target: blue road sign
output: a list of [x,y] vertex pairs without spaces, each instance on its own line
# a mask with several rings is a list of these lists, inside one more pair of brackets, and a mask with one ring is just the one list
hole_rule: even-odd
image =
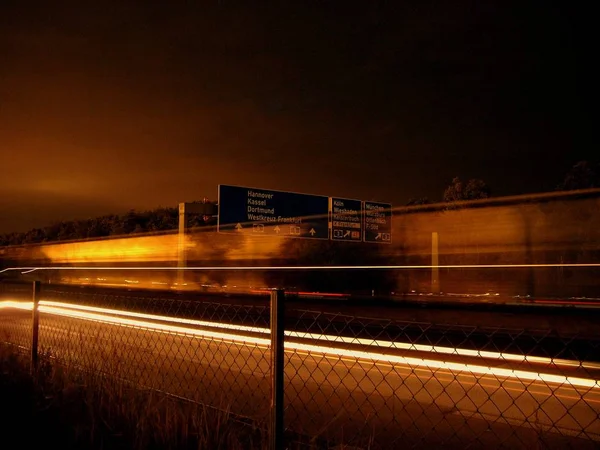
[[330,201],[331,223],[331,240],[354,241],[361,242],[363,237],[362,201],[338,198],[332,197]]
[[329,239],[328,219],[329,201],[328,197],[227,185],[219,185],[218,232],[229,233],[250,234],[254,236],[276,236],[302,238]]
[[391,243],[392,215],[391,204],[365,201],[363,204],[364,224],[364,242],[381,243]]

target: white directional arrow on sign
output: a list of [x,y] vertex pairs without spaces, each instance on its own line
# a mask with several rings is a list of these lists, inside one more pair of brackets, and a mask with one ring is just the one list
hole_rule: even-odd
[[274,229],[275,232],[278,233],[280,232],[280,228],[279,226],[275,226]]
[[241,231],[242,227],[240,223],[237,223],[235,227],[235,228],[237,231]]
[[382,234],[380,233],[378,233],[375,238],[375,240],[381,239],[382,238]]
[[311,235],[311,236],[315,236],[313,235],[316,234],[316,230],[315,232],[314,228],[311,228],[309,232]]

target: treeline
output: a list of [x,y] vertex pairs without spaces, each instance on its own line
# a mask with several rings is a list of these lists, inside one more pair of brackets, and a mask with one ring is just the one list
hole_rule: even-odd
[[[178,229],[178,208],[173,208],[160,207],[156,209],[140,212],[132,210],[125,214],[119,215],[115,214],[80,220],[63,221],[41,228],[35,228],[25,232],[16,232],[0,235],[0,246],[15,245],[94,238],[162,231]],[[191,227],[199,227],[212,224],[211,218],[205,216],[189,215],[186,226]]]
[[[178,208],[160,208],[142,212],[131,210],[123,215],[108,215],[82,220],[63,221],[43,228],[35,228],[25,232],[14,232],[0,236],[0,246],[15,245],[113,236],[140,233],[164,231],[178,229]],[[463,182],[459,177],[455,177],[443,192],[442,201],[450,205],[454,202],[489,198],[492,194],[492,189],[481,179],[471,179]],[[600,188],[600,164],[586,161],[580,161],[567,172],[563,181],[557,186],[556,190],[570,190],[590,188]],[[202,216],[190,215],[185,226],[192,227],[200,227],[214,224],[215,220],[209,216]],[[419,205],[433,203],[430,199],[425,198],[410,199],[407,205]]]
[[[556,191],[569,191],[596,188],[600,188],[600,162],[578,161],[566,174],[564,178],[555,188]],[[490,187],[481,179],[471,179],[465,182],[456,176],[444,191],[441,202],[451,205],[456,202],[460,202],[483,199],[491,197],[492,191]],[[405,205],[410,206],[433,204],[439,201],[433,201],[426,197],[420,198],[413,198]]]

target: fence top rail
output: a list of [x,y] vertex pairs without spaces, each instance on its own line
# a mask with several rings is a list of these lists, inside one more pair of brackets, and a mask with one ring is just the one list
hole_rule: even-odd
[[439,265],[325,265],[317,266],[313,265],[299,266],[191,266],[185,267],[163,266],[45,266],[9,267],[0,270],[0,274],[14,272],[26,274],[38,271],[71,270],[76,271],[87,270],[104,271],[141,270],[156,271],[160,270],[175,271],[295,271],[302,270],[317,271],[340,270],[385,270],[428,269],[436,268],[441,269],[469,269],[530,268],[593,268],[600,267],[600,263],[556,263],[542,264],[461,264]]

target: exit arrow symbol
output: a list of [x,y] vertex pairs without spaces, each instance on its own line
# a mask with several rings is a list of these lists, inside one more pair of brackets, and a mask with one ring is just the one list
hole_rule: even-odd
[[241,231],[242,227],[240,223],[237,223],[235,227],[235,228],[237,231]]
[[280,232],[280,227],[277,225],[278,226],[275,226],[274,230],[277,234],[278,233]]
[[316,234],[316,230],[315,232],[314,228],[311,228],[309,232],[311,235],[311,236],[315,236],[313,235]]
[[375,238],[375,240],[380,239],[382,238],[382,234],[380,233],[378,233]]

